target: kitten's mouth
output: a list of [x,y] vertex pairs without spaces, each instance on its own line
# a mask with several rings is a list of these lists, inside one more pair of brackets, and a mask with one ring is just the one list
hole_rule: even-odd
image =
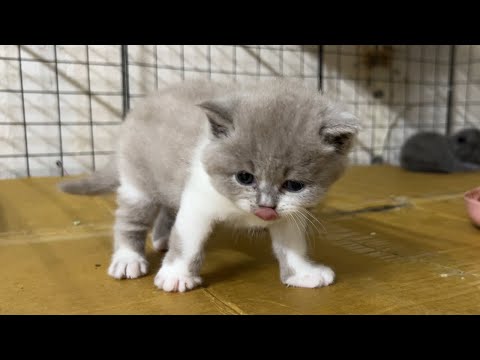
[[277,219],[279,216],[275,209],[268,207],[259,207],[258,209],[254,211],[254,213],[255,215],[263,220],[267,221],[271,221]]

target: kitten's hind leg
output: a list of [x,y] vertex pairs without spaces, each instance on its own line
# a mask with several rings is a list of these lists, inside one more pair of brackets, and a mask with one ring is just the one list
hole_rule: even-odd
[[137,278],[148,273],[148,263],[145,257],[145,242],[147,234],[158,212],[158,204],[151,200],[150,197],[129,185],[122,184],[118,191],[116,217],[114,229],[114,252],[108,272],[109,275],[117,279],[126,278],[130,279]]
[[152,240],[153,248],[157,251],[164,251],[168,250],[168,242],[170,234],[175,218],[173,214],[165,207],[162,206],[156,218],[153,229],[152,234]]

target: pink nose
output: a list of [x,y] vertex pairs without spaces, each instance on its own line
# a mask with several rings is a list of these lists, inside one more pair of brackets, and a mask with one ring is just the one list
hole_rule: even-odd
[[260,218],[267,221],[273,220],[277,218],[278,217],[278,213],[272,208],[268,207],[261,207],[255,211],[254,214]]

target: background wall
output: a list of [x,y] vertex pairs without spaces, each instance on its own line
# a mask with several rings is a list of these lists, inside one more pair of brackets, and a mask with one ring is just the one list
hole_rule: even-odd
[[445,134],[449,115],[452,132],[467,126],[480,127],[480,46],[418,46],[248,45],[244,46],[188,45],[87,45],[0,45],[0,178],[62,175],[63,169],[57,165],[60,160],[67,174],[77,174],[103,166],[112,150],[116,132],[126,110],[135,107],[139,98],[149,91],[184,79],[201,78],[226,81],[253,82],[279,76],[300,78],[313,89],[322,89],[346,104],[362,121],[364,128],[360,135],[360,141],[351,156],[352,163],[369,164],[374,156],[381,155],[386,162],[397,165],[401,145],[408,136],[420,130],[432,130]]

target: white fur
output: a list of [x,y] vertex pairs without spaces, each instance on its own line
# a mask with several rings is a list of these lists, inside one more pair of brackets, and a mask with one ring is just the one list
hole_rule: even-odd
[[232,214],[242,212],[232,202],[217,192],[212,185],[208,176],[200,160],[201,152],[206,142],[199,146],[193,159],[189,178],[182,194],[180,206],[175,222],[174,227],[180,239],[179,244],[181,248],[181,256],[172,263],[163,263],[155,279],[155,285],[165,291],[186,291],[201,283],[201,278],[195,274],[190,273],[189,266],[193,258],[201,251],[215,221],[227,218]]
[[201,283],[201,279],[198,275],[190,273],[189,266],[193,258],[201,251],[215,221],[221,221],[228,220],[244,226],[266,226],[267,223],[249,212],[249,204],[236,204],[216,191],[212,184],[209,177],[200,160],[202,150],[208,142],[204,142],[198,148],[193,159],[189,177],[182,195],[179,211],[176,218],[174,226],[180,239],[181,249],[181,256],[172,263],[163,263],[155,279],[155,285],[165,291],[185,291],[193,288]]
[[148,262],[141,255],[134,251],[127,248],[120,248],[113,254],[111,263],[108,270],[108,274],[113,277],[117,279],[125,278],[132,279],[140,277],[148,273]]
[[189,178],[182,194],[180,208],[174,226],[180,239],[181,249],[181,256],[170,263],[163,263],[155,278],[155,285],[166,292],[175,291],[183,292],[198,286],[202,281],[198,274],[192,274],[189,268],[192,259],[201,251],[215,221],[229,220],[237,225],[251,227],[257,226],[270,227],[274,246],[285,254],[286,265],[294,270],[294,274],[284,281],[286,285],[311,288],[328,285],[333,282],[334,274],[332,270],[325,266],[312,264],[306,257],[306,243],[304,237],[303,228],[301,231],[288,221],[272,222],[267,222],[250,213],[246,203],[235,204],[215,190],[200,160],[201,152],[205,143],[200,145],[193,160]]
[[[137,278],[146,275],[148,272],[148,262],[141,254],[123,245],[118,244],[119,247],[116,249],[112,257],[111,263],[108,270],[108,274],[116,279],[120,279],[124,278],[131,279]],[[143,201],[149,197],[129,182],[127,181],[125,177],[121,177],[121,185],[118,190],[118,196],[122,197],[126,201],[134,203]]]
[[346,120],[356,120],[357,118],[356,116],[349,112],[342,112],[338,115],[340,115],[340,117]]
[[312,288],[327,286],[331,284],[334,280],[335,274],[331,268],[321,265],[314,265],[310,263],[304,258],[299,256],[291,252],[287,252],[287,261],[289,265],[296,273],[285,280],[285,284],[289,286]]
[[120,196],[129,201],[134,202],[140,202],[145,200],[148,199],[147,195],[140,190],[135,186],[128,181],[126,177],[121,176],[120,179],[121,185],[118,189],[117,191],[119,196]]
[[335,276],[333,271],[328,267],[321,265],[314,264],[306,257],[307,248],[304,233],[304,229],[298,228],[290,221],[285,221],[274,224],[270,228],[270,232],[272,239],[274,249],[276,254],[282,254],[279,257],[280,266],[292,270],[293,274],[284,280],[284,283],[289,286],[312,288],[330,285],[333,281]]
[[325,266],[319,265],[317,266],[311,266],[308,270],[303,272],[299,272],[293,275],[286,279],[285,284],[289,286],[308,288],[314,288],[318,287],[327,286],[334,282],[335,275],[333,270]]
[[185,262],[180,259],[171,264],[164,264],[159,271],[156,276],[154,282],[157,287],[165,291],[170,292],[176,292],[174,291],[184,292],[193,288],[201,284],[202,281],[200,277],[190,273],[186,267]]

